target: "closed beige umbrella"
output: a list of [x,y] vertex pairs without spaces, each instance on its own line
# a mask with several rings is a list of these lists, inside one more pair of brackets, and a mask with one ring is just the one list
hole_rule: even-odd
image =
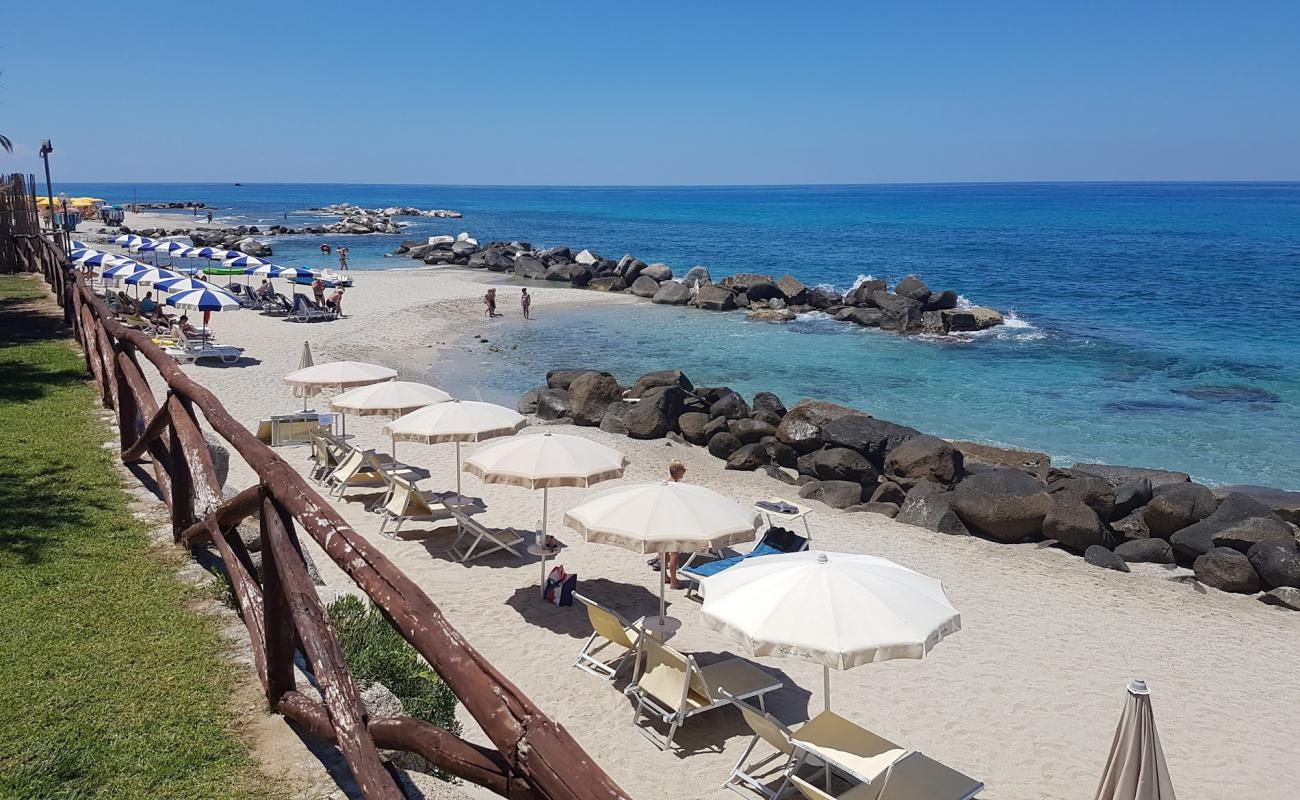
[[1149,690],[1143,681],[1135,680],[1128,686],[1128,695],[1095,800],[1175,800],[1175,794],[1155,724]]
[[[300,371],[305,369],[314,365],[314,362],[309,342],[304,340],[297,369]],[[294,385],[292,389],[293,396],[298,397],[305,397],[317,393],[319,390],[312,387],[300,385]]]

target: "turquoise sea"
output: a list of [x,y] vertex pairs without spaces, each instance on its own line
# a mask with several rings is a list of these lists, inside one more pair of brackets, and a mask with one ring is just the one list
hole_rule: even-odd
[[[847,288],[863,274],[894,280],[915,272],[934,289],[952,288],[970,301],[1012,312],[1009,326],[957,344],[902,338],[809,315],[784,327],[747,323],[743,317],[647,306],[547,313],[544,291],[534,303],[537,321],[483,330],[503,352],[490,356],[497,368],[473,389],[484,397],[512,398],[554,367],[599,366],[627,379],[654,368],[682,367],[697,384],[775,391],[790,403],[804,396],[830,399],[940,435],[1045,450],[1062,463],[1084,460],[1180,469],[1211,483],[1258,483],[1300,490],[1300,184],[1002,184],[779,187],[589,188],[329,185],[65,184],[54,189],[121,201],[200,200],[217,207],[217,219],[230,224],[307,224],[309,207],[337,202],[451,208],[464,212],[463,220],[419,219],[401,236],[334,237],[331,243],[348,245],[354,269],[410,268],[414,262],[383,257],[402,239],[467,230],[480,240],[523,239],[537,245],[585,246],[615,258],[626,252],[682,270],[703,263],[717,276],[743,271],[793,274],[805,282]],[[277,264],[319,266],[319,237],[271,238]]]

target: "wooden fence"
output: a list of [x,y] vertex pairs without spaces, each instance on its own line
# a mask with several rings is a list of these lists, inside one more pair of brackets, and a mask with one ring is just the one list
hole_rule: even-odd
[[[256,666],[271,710],[294,720],[313,737],[339,746],[365,798],[395,798],[403,796],[378,749],[411,751],[447,772],[506,797],[560,800],[616,800],[627,796],[562,727],[552,721],[454,629],[428,595],[354,529],[283,460],[232,417],[212,393],[184,373],[147,335],[118,323],[80,275],[66,269],[61,249],[38,235],[23,252],[20,267],[43,274],[54,290],[81,346],[104,407],[116,411],[123,462],[150,462],[153,476],[170,513],[176,541],[195,546],[210,540],[218,550],[251,640]],[[304,562],[298,531],[310,536],[358,586],[441,676],[486,733],[496,750],[474,745],[435,725],[408,717],[368,717]],[[257,473],[258,483],[224,499],[201,428],[200,417]],[[234,526],[250,516],[259,515],[262,568],[257,570]],[[300,648],[323,695],[324,703],[296,690],[294,654]],[[160,403],[141,366],[145,361],[167,388]]]

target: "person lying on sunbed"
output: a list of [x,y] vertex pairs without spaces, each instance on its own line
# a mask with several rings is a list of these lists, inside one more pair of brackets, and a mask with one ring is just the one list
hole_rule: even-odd
[[189,322],[187,315],[181,315],[173,327],[172,334],[178,337],[194,337],[199,335],[199,330],[194,328]]

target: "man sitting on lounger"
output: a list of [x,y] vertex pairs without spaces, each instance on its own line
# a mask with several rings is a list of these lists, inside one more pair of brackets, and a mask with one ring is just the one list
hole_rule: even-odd
[[140,313],[147,316],[151,314],[157,309],[158,305],[153,297],[152,292],[147,292],[144,298],[140,301],[139,306]]
[[260,300],[270,300],[274,295],[273,289],[268,279],[264,278],[256,293],[257,298]]

